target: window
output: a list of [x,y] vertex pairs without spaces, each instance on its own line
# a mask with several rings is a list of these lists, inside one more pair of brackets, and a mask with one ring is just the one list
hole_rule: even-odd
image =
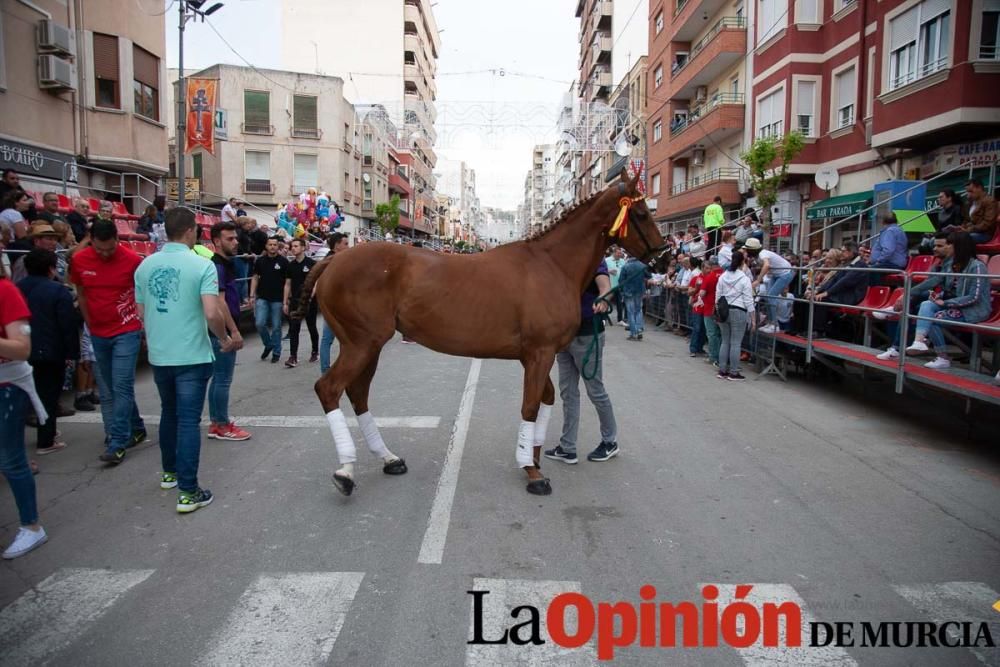
[[1000,60],[1000,24],[1000,0],[984,0],[984,9],[982,17],[982,21],[979,51],[979,58],[987,60]]
[[835,13],[840,11],[856,3],[856,0],[835,0],[834,7]]
[[362,208],[365,210],[373,210],[372,184],[370,180],[363,183],[363,204]]
[[159,120],[158,78],[159,72],[159,61],[157,57],[141,48],[133,44],[133,77],[134,109],[135,113],[153,120]]
[[95,84],[95,103],[97,107],[120,109],[118,40],[117,36],[93,33],[93,49]]
[[759,0],[759,10],[757,20],[757,45],[762,44],[778,34],[787,24],[788,5],[787,0]]
[[821,24],[819,0],[796,0],[796,10],[795,19],[796,23],[807,24]]
[[662,137],[662,120],[657,120],[653,126],[653,139],[654,143],[659,141]]
[[662,32],[664,25],[664,19],[663,12],[661,11],[655,16],[655,34],[658,35]]
[[[192,156],[192,177],[198,179],[200,183],[203,178],[203,155],[200,153],[194,153]],[[202,182],[202,190],[204,185]]]
[[244,190],[249,193],[270,193],[272,189],[270,179],[270,153],[265,151],[255,151],[247,150],[245,153],[245,185]]
[[273,133],[270,123],[269,104],[269,91],[262,91],[244,90],[244,121],[243,132],[247,134],[260,134],[269,135]]
[[661,174],[657,173],[652,175],[651,180],[651,184],[650,189],[653,194],[659,194],[661,185],[660,176]]
[[311,188],[318,188],[318,156],[314,154],[305,154],[295,153],[293,157],[293,188],[298,193],[304,192]]
[[796,116],[797,120],[796,129],[807,137],[816,137],[818,128],[815,123],[815,101],[816,81],[799,81],[797,84],[797,101]]
[[948,67],[950,14],[950,0],[925,0],[890,20],[889,90],[893,90],[928,75]]
[[319,138],[320,134],[318,127],[317,100],[317,96],[303,95],[293,95],[293,121],[292,136],[306,138]]
[[785,101],[785,91],[783,87],[764,97],[759,98],[757,104],[757,137],[763,137],[780,136],[784,134],[783,124]]
[[662,65],[658,65],[654,72],[654,87],[657,88],[662,84],[663,78],[663,69]]
[[852,67],[834,75],[834,85],[833,90],[835,111],[836,115],[834,125],[838,129],[848,127],[854,123],[855,115],[856,87],[856,69]]
[[373,163],[373,135],[369,133],[365,133],[363,139],[363,146],[362,150],[363,158],[363,164],[370,167]]

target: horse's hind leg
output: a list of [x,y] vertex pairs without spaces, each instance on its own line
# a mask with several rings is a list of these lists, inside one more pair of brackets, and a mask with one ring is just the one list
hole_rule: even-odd
[[368,400],[370,385],[378,366],[379,352],[374,357],[362,372],[352,383],[348,385],[346,390],[355,412],[361,432],[370,451],[383,461],[383,472],[392,475],[399,475],[407,472],[405,461],[391,452],[385,444],[368,406]]
[[356,460],[356,449],[344,415],[339,406],[341,396],[347,387],[354,382],[365,371],[371,360],[377,358],[378,351],[366,347],[346,344],[342,341],[341,350],[334,365],[316,382],[314,388],[326,414],[333,437],[341,467],[333,474],[333,483],[340,492],[349,496],[354,489],[353,472],[353,465]]

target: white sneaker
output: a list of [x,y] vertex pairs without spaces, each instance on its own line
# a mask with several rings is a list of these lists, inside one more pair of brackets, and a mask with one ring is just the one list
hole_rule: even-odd
[[880,360],[891,360],[896,359],[900,356],[898,350],[894,347],[890,347],[885,351],[875,356]]
[[21,556],[29,552],[47,542],[47,535],[43,528],[39,527],[39,531],[33,531],[21,526],[14,540],[10,545],[3,553],[3,559],[10,560]]
[[925,367],[931,369],[945,369],[950,368],[951,364],[950,360],[946,358],[941,357],[937,357],[931,361],[924,364]]
[[777,326],[773,324],[768,324],[759,328],[760,333],[766,333],[770,334],[775,333],[779,330]]
[[911,354],[914,353],[925,353],[929,351],[928,346],[924,342],[920,341],[914,341],[911,345],[906,348],[906,352]]
[[620,321],[619,324],[623,327],[628,327],[628,323],[625,321]]
[[882,320],[886,320],[893,316],[898,314],[892,306],[890,306],[873,312],[872,314],[875,319]]
[[994,379],[994,383],[1000,385],[1000,372],[998,372]]

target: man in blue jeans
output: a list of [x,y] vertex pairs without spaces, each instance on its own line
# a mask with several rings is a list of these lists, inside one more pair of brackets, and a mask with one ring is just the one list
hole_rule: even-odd
[[264,346],[260,359],[264,360],[271,354],[271,363],[277,363],[281,355],[282,333],[282,313],[287,314],[291,287],[288,261],[278,254],[278,238],[272,237],[267,240],[264,254],[257,258],[254,267],[250,290],[250,301],[254,308],[256,326]]
[[[331,348],[335,337],[329,326],[324,319],[320,347],[320,366],[321,374],[325,373],[331,366]],[[341,252],[350,248],[348,235],[340,232],[334,232],[327,240],[330,251],[329,255],[326,259],[328,262],[337,252]]]
[[651,270],[632,256],[621,270],[618,287],[625,301],[629,332],[628,341],[639,341],[643,340],[644,320],[642,306],[642,301],[646,286],[646,281],[651,275]]
[[219,295],[218,276],[213,263],[190,252],[197,240],[198,230],[193,213],[187,208],[174,208],[166,214],[165,229],[168,241],[163,249],[144,260],[135,275],[135,295],[140,315],[145,323],[149,359],[161,401],[160,443],[162,467],[160,489],[180,488],[176,508],[179,513],[191,513],[211,503],[214,497],[209,490],[200,488],[198,478],[201,438],[199,427],[208,383],[213,371],[213,353],[208,331],[219,339],[221,353],[227,353],[237,348],[237,343],[228,335]]
[[237,349],[242,349],[243,341],[237,325],[240,315],[240,296],[238,284],[238,272],[234,260],[238,245],[237,226],[230,222],[220,222],[212,226],[211,238],[217,252],[211,257],[218,276],[220,303],[227,330],[237,346],[229,352],[222,352],[219,338],[210,336],[214,355],[213,374],[208,391],[210,422],[207,438],[231,441],[250,440],[251,434],[238,426],[230,419],[228,407],[230,391],[235,368]]
[[72,255],[69,273],[70,281],[76,286],[80,309],[89,328],[96,362],[96,377],[102,399],[100,405],[105,431],[105,451],[99,459],[112,465],[120,464],[124,459],[126,449],[144,441],[147,432],[136,405],[134,391],[135,369],[142,338],[142,323],[137,313],[134,289],[134,275],[142,259],[129,249],[119,246],[117,232],[113,221],[95,220],[90,231],[90,245]]

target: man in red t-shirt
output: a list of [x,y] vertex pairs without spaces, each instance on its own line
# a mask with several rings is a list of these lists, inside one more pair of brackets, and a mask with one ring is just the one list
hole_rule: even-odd
[[706,260],[698,297],[703,304],[702,313],[704,328],[708,343],[708,353],[709,359],[716,367],[718,364],[718,357],[721,340],[721,331],[714,317],[717,282],[724,270],[718,265],[718,258],[714,256]]
[[142,338],[142,324],[136,309],[134,275],[142,259],[130,249],[119,246],[115,225],[112,221],[97,220],[92,224],[90,245],[73,255],[70,267],[70,281],[76,286],[81,310],[90,330],[97,369],[96,374],[101,395],[101,409],[105,432],[105,451],[99,459],[115,466],[123,461],[126,448],[134,446],[146,439],[146,430],[135,403],[134,386],[136,365]]

